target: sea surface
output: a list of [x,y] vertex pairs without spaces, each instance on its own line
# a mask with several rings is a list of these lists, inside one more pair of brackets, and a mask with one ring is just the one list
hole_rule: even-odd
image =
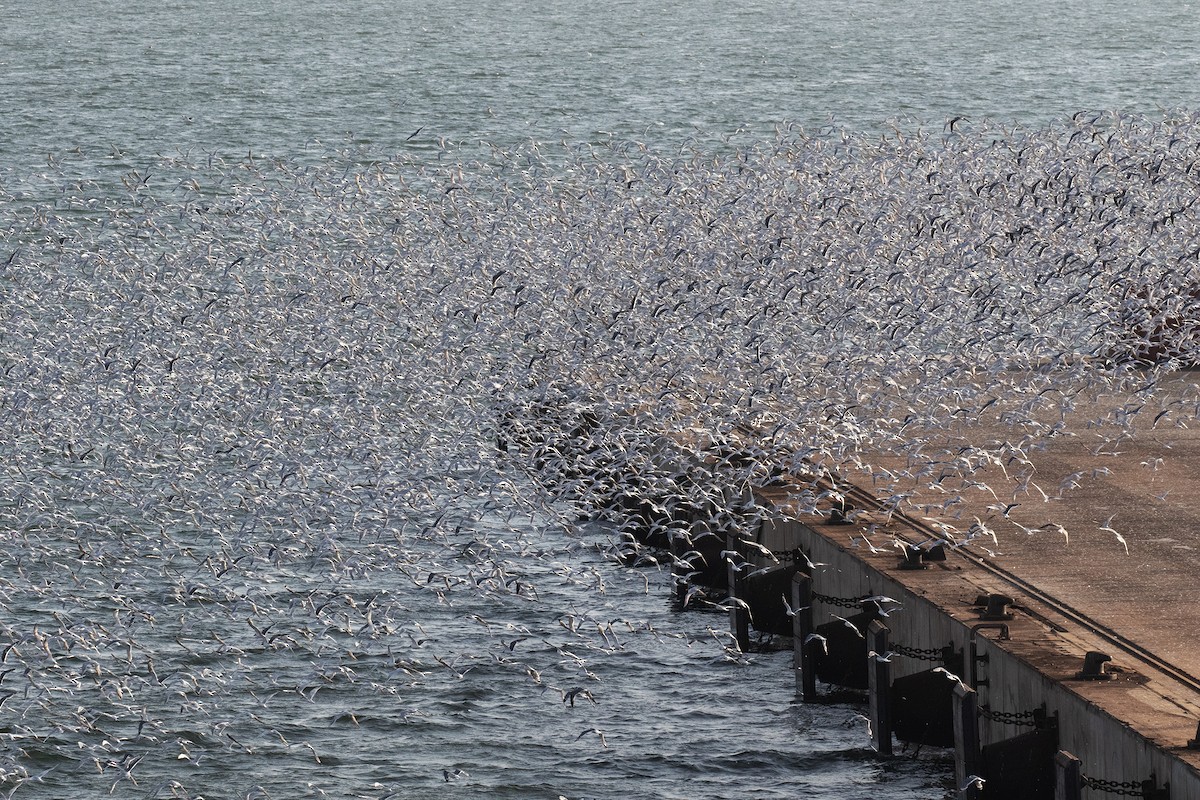
[[[50,2],[6,10],[0,35],[0,539],[0,793],[22,798],[772,798],[943,799],[953,767],[943,751],[879,759],[870,750],[860,703],[797,704],[788,650],[730,648],[724,614],[673,608],[669,567],[620,565],[612,555],[613,530],[549,502],[495,447],[475,399],[527,379],[508,362],[496,369],[505,332],[469,329],[452,267],[454,198],[501,200],[542,150],[591,146],[715,157],[790,130],[893,136],[972,130],[1036,130],[1093,110],[1151,115],[1200,106],[1200,20],[1193,3],[1039,2],[520,2],[96,2]],[[525,303],[509,272],[539,270],[493,247],[478,267],[493,283],[481,302]],[[530,382],[540,350],[522,362]]]
[[675,145],[691,139],[714,144],[743,130],[763,138],[784,121],[815,130],[831,122],[855,130],[886,130],[890,120],[940,129],[953,117],[1035,127],[1086,109],[1141,112],[1195,106],[1200,29],[1193,3],[1176,0],[1152,5],[1084,0],[1060,2],[743,2],[615,3],[542,2],[361,2],[332,5],[313,2],[105,3],[42,3],[35,12],[14,9],[0,37],[0,152],[6,167],[33,168],[51,154],[80,147],[96,158],[122,151],[132,160],[179,150],[294,157],[319,142],[364,144],[382,153],[425,147],[441,138],[452,142],[591,141],[608,134]]

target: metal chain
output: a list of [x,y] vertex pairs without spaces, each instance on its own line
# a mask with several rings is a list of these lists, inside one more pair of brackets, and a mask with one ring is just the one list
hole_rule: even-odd
[[933,661],[941,661],[943,656],[943,648],[918,648],[897,644],[889,644],[889,648],[895,653],[904,657],[915,659]]
[[845,608],[860,608],[863,601],[872,595],[864,595],[859,597],[851,598],[836,597],[813,592],[812,596],[813,600],[827,604]]
[[998,711],[993,711],[985,705],[979,709],[980,715],[990,720],[1004,724],[1008,724],[1022,726],[1037,726],[1036,718],[1042,712],[1038,711],[1004,712]]
[[[852,598],[835,597],[814,592],[812,596],[813,600],[827,604],[845,608],[861,608],[861,602],[872,595],[864,595]],[[806,563],[810,563],[807,555],[799,548],[786,551],[770,551],[772,556],[784,562],[802,561]]]
[[1081,773],[1081,779],[1086,787],[1113,794],[1125,796],[1140,797],[1144,796],[1143,782],[1135,781],[1114,781],[1092,778]]

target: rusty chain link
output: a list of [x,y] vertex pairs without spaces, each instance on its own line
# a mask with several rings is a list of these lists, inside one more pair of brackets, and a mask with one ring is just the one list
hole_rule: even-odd
[[1145,797],[1145,782],[1139,781],[1114,781],[1092,778],[1081,773],[1081,779],[1085,786],[1091,789],[1117,795],[1135,797]]
[[889,644],[889,648],[895,653],[901,656],[918,660],[939,661],[943,660],[943,652],[944,648],[919,648],[896,644]]
[[988,706],[984,706],[979,709],[980,715],[986,718],[999,723],[1021,726],[1031,726],[1036,727],[1038,723],[1038,718],[1043,712],[1039,710],[1012,712],[993,711]]
[[870,595],[865,595],[858,597],[835,597],[814,592],[812,595],[813,600],[827,604],[845,608],[860,608],[863,601],[872,596]]

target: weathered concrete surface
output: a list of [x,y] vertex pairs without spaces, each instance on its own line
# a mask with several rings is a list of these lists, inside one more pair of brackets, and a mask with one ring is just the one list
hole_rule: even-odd
[[[1131,437],[1109,425],[1088,427],[1088,421],[1113,418],[1120,409],[1143,405],[1135,396],[1119,395],[1079,406],[1070,416],[1068,434],[1051,438],[1044,449],[1027,449],[1028,465],[1016,460],[981,465],[970,478],[990,488],[965,487],[962,496],[968,503],[941,510],[946,495],[912,480],[901,488],[912,492],[909,514],[921,521],[948,523],[963,531],[978,519],[995,533],[995,541],[982,537],[966,548],[1024,579],[1191,674],[1200,677],[1200,461],[1200,426],[1185,427],[1196,409],[1161,412],[1156,405],[1129,416]],[[969,445],[995,448],[1001,442],[1016,442],[1020,433],[998,426],[959,429],[946,437],[947,450]],[[878,464],[902,472],[911,470],[908,465],[881,456]]]
[[[974,598],[992,591],[1013,596],[1016,607],[1008,641],[997,641],[993,630],[975,634],[980,652],[1004,651],[982,668],[981,702],[1000,710],[1026,709],[1046,702],[1062,716],[1064,748],[1085,754],[1085,772],[1100,778],[1174,774],[1173,796],[1200,796],[1200,750],[1187,749],[1200,721],[1200,616],[1196,596],[1200,583],[1200,427],[1180,397],[1195,396],[1185,375],[1169,403],[1151,406],[1138,394],[1100,397],[1062,414],[1064,434],[1022,440],[1023,431],[1001,424],[956,427],[917,454],[876,454],[862,474],[845,476],[864,492],[850,498],[859,512],[853,525],[829,525],[824,516],[800,513],[763,536],[773,550],[799,538],[810,542],[816,592],[849,595],[893,591],[900,602],[922,607],[907,631],[900,612],[896,640],[913,647],[938,647],[954,639],[960,646],[980,617]],[[948,561],[915,571],[900,570],[895,540],[928,541],[944,533],[958,544],[974,533],[968,545],[950,549]],[[1091,649],[1109,654],[1112,680],[1090,681],[1075,678]],[[884,498],[906,493],[903,517],[872,509],[863,494]],[[976,460],[964,476],[938,481],[939,470],[963,452]],[[763,500],[787,508],[788,489],[764,491]],[[985,743],[1020,731],[993,726],[984,732]],[[818,608],[824,622],[832,609]],[[900,670],[925,668],[898,664]]]
[[[988,660],[967,665],[962,678],[978,690],[980,705],[1001,713],[1018,713],[1044,706],[1060,723],[1060,746],[1082,758],[1086,775],[1105,780],[1144,780],[1152,774],[1172,784],[1173,797],[1200,797],[1200,751],[1185,749],[1200,719],[1200,693],[1174,676],[1114,648],[1108,640],[1013,585],[977,563],[955,553],[923,570],[901,570],[898,552],[880,548],[873,553],[860,539],[857,547],[851,540],[862,528],[828,525],[814,518],[806,522],[783,522],[765,529],[760,540],[772,550],[802,544],[814,563],[813,582],[816,593],[844,598],[884,593],[900,605],[885,621],[892,632],[892,644],[921,649],[939,648],[949,643],[969,656],[973,639],[976,651]],[[983,621],[975,598],[992,592],[1010,594],[1015,600],[1012,618],[1004,621],[1010,638],[1002,641],[994,624],[975,630]],[[1086,652],[1094,650],[1112,653],[1111,681],[1078,680]],[[1013,725],[983,721],[980,741],[986,745],[1029,730]],[[815,624],[851,614],[846,608],[818,601],[813,604]],[[929,661],[893,658],[893,678],[931,668]],[[901,523],[889,526],[895,535],[908,536]]]

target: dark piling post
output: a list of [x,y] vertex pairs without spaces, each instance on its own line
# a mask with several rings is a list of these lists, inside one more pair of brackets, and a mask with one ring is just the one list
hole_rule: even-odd
[[872,746],[880,755],[892,755],[892,726],[890,704],[890,673],[889,630],[880,620],[873,620],[867,628],[868,648],[868,683]]
[[959,787],[963,787],[963,798],[971,800],[978,796],[978,790],[975,784],[968,785],[968,780],[972,780],[979,775],[981,761],[978,719],[978,696],[974,690],[960,683],[955,687],[953,701],[954,717],[956,782]]
[[815,664],[811,648],[815,644],[807,639],[814,631],[812,611],[813,595],[812,580],[810,576],[798,571],[793,577],[791,588],[791,604],[793,613],[794,667],[796,672],[797,686],[803,702],[813,702],[817,701]]
[[1055,757],[1055,800],[1081,800],[1082,794],[1082,777],[1080,760],[1067,751],[1059,750]]
[[671,569],[674,587],[675,601],[679,608],[683,608],[689,589],[689,582],[685,577],[685,562],[682,557],[689,548],[691,538],[681,531],[671,533],[669,540],[669,547],[673,556]]
[[749,649],[749,628],[750,624],[748,607],[742,602],[735,602],[741,599],[742,579],[741,581],[742,560],[739,555],[741,551],[737,535],[731,533],[726,536],[726,554],[725,558],[727,570],[728,594],[734,601],[730,603],[729,614],[731,632],[735,639],[739,649],[744,652]]

